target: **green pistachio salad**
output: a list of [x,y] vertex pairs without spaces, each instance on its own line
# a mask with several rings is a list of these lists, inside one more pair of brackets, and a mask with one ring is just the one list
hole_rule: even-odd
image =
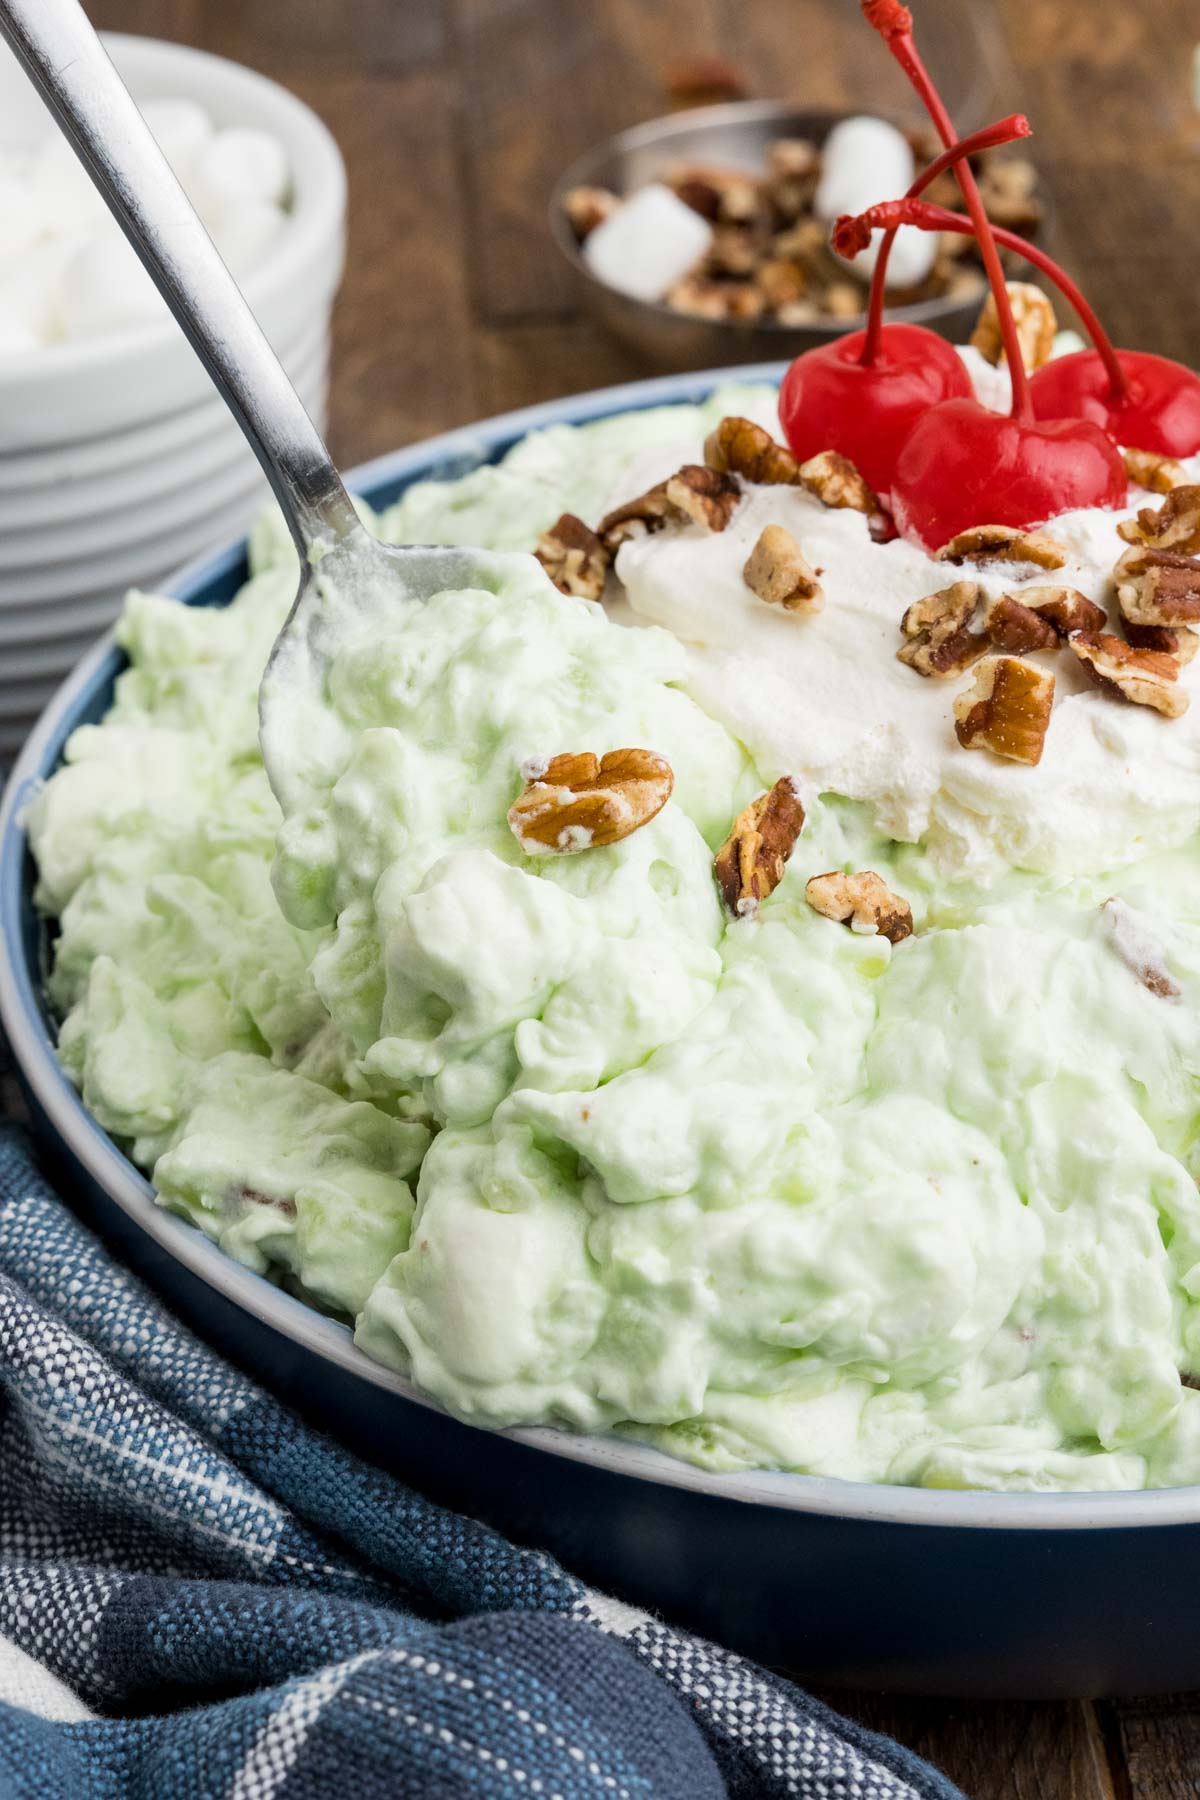
[[1154,547],[1200,551],[1199,466],[1153,471],[1127,511],[1066,514],[1033,534],[969,534],[940,557],[882,534],[869,491],[834,457],[797,467],[780,445],[771,390],[724,388],[709,401],[534,432],[493,468],[415,487],[370,525],[387,541],[482,546],[462,588],[424,601],[347,607],[325,679],[296,700],[275,797],[259,752],[257,688],[297,584],[296,558],[277,517],[254,533],[247,585],[224,609],[131,593],[118,630],[129,664],[104,723],[81,727],[28,813],[43,911],[57,923],[50,987],[63,1064],[95,1117],[151,1176],[159,1196],[236,1258],[352,1324],[358,1345],[472,1423],[625,1433],[716,1471],[771,1467],[877,1482],[1002,1489],[1118,1489],[1200,1482],[1200,1030],[1200,723],[1193,635],[1156,614]]

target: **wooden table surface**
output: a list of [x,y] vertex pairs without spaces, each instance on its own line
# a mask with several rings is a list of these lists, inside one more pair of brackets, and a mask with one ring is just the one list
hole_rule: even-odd
[[[648,373],[583,317],[544,231],[545,198],[565,161],[611,131],[662,111],[664,71],[682,59],[713,54],[734,60],[758,95],[835,104],[904,105],[905,96],[882,49],[871,42],[853,0],[289,0],[87,0],[98,25],[183,40],[235,57],[286,82],[327,120],[346,155],[351,179],[350,261],[337,315],[331,423],[334,452],[346,464],[499,410]],[[1196,221],[1200,218],[1200,118],[1191,105],[1190,59],[1200,26],[1198,0],[915,0],[924,49],[964,127],[1020,108],[1033,118],[1035,155],[1057,206],[1052,245],[1086,286],[1117,340],[1196,362],[1200,355]],[[826,1697],[936,1762],[976,1800],[1195,1800],[1200,1793],[1200,1697],[1051,1704],[920,1701],[857,1694]]]

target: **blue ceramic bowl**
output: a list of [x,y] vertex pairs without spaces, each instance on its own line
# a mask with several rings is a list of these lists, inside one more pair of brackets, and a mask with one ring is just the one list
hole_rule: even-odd
[[[827,1682],[948,1694],[1087,1695],[1200,1687],[1200,1616],[1186,1571],[1200,1551],[1200,1488],[1099,1495],[1005,1495],[917,1490],[773,1473],[713,1476],[634,1444],[543,1428],[494,1434],[462,1424],[354,1347],[349,1331],[226,1257],[196,1229],[156,1207],[149,1184],[89,1116],[58,1067],[42,983],[47,941],[32,902],[33,877],[21,812],[37,783],[54,771],[71,730],[104,715],[124,658],[106,639],[80,665],[52,701],[15,767],[0,813],[0,1024],[8,1035],[48,1163],[81,1212],[196,1330],[313,1419],[376,1461],[521,1540],[546,1547],[598,1585],[765,1659]],[[722,378],[779,379],[783,365],[779,364],[648,381],[526,410],[397,453],[359,469],[350,484],[376,505],[388,505],[415,479],[455,475],[497,458],[532,428],[702,397]],[[246,576],[240,544],[182,573],[170,590],[192,605],[225,605]]]

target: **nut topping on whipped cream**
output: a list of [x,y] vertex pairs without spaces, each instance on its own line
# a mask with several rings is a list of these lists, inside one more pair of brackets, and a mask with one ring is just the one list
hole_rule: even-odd
[[984,630],[989,641],[996,649],[1012,655],[1023,655],[1031,652],[1056,648],[1060,640],[1053,622],[1013,594],[1003,594],[991,602],[984,616]]
[[[1057,322],[1053,306],[1048,296],[1038,287],[1030,283],[1010,281],[1006,285],[1025,369],[1032,373],[1050,359],[1057,330]],[[1005,361],[1003,341],[994,296],[989,291],[969,341],[994,366]]]
[[1166,494],[1188,482],[1188,477],[1182,465],[1176,460],[1154,452],[1130,448],[1121,451],[1124,467],[1131,483],[1157,493]]
[[1122,521],[1117,527],[1118,535],[1130,544],[1185,555],[1200,554],[1200,486],[1191,484],[1173,487],[1159,508],[1141,508],[1134,519]]
[[803,486],[826,506],[832,509],[850,509],[866,514],[873,523],[882,521],[882,509],[879,499],[855,466],[847,457],[833,450],[825,450],[810,458],[800,466],[799,477]]
[[702,465],[686,465],[665,483],[667,500],[682,515],[714,532],[724,531],[741,499],[741,488],[734,477]]
[[1114,574],[1118,598],[1124,618],[1135,624],[1174,626],[1200,624],[1200,559],[1174,552],[1136,546],[1125,552],[1115,565]]
[[988,749],[1002,757],[1035,766],[1040,761],[1053,704],[1055,681],[1054,674],[1012,656],[989,657],[977,670],[972,685],[953,699],[956,736],[965,749]]
[[883,936],[895,945],[913,934],[913,919],[909,903],[889,889],[877,872],[868,870],[855,873],[831,872],[813,877],[806,884],[805,897],[810,907],[825,917],[842,924],[858,934]]
[[766,485],[798,485],[801,479],[800,465],[789,449],[779,444],[765,428],[744,417],[729,414],[706,437],[704,448],[705,462],[710,469],[738,476],[752,483]]
[[1032,565],[1049,570],[1061,568],[1068,559],[1068,551],[1047,533],[1039,530],[1021,530],[1006,525],[986,524],[963,531],[944,544],[936,553],[936,560],[955,564],[995,562],[999,561]]
[[819,611],[824,603],[824,594],[818,578],[820,572],[810,566],[791,534],[778,524],[768,524],[761,532],[744,566],[743,573],[747,585],[762,601],[790,612],[811,613]]
[[729,836],[715,857],[714,872],[726,906],[736,918],[755,913],[760,902],[768,897],[783,879],[784,869],[804,825],[805,811],[791,776],[783,776],[739,814]]
[[508,823],[526,855],[569,854],[622,841],[659,814],[673,790],[673,773],[666,759],[645,749],[627,748],[609,752],[599,759],[592,753],[564,753],[545,761],[536,758],[521,767],[527,786],[508,811]]
[[573,513],[563,513],[557,522],[539,537],[534,553],[556,587],[566,594],[597,601],[603,594],[610,558],[599,536]]
[[1107,616],[1103,608],[1088,599],[1075,588],[1047,584],[1023,586],[1020,591],[1020,604],[1051,625],[1060,638],[1066,638],[1076,631],[1101,631],[1107,625]]
[[1189,695],[1177,685],[1179,663],[1172,656],[1146,649],[1137,648],[1109,633],[1079,632],[1069,639],[1070,647],[1094,682],[1106,692],[1135,704],[1151,707],[1169,718],[1177,718],[1188,710]]
[[723,531],[729,523],[741,499],[741,488],[732,475],[704,465],[690,464],[683,466],[670,478],[609,512],[599,523],[596,534],[611,557],[625,540],[660,530],[667,525],[691,520],[713,531]]
[[1189,663],[1200,649],[1200,638],[1195,631],[1185,628],[1176,629],[1164,626],[1139,624],[1127,621],[1125,625],[1126,641],[1135,648],[1152,651],[1171,657],[1180,666]]
[[923,676],[946,677],[962,673],[982,656],[988,648],[986,636],[969,628],[980,598],[980,585],[971,581],[959,581],[916,602],[906,610],[901,621],[901,631],[907,640],[897,652],[897,658]]

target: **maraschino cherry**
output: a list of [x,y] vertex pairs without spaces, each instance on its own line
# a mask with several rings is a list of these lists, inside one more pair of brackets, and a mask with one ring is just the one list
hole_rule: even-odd
[[[892,510],[899,530],[932,549],[971,526],[992,522],[1026,528],[1067,509],[1120,506],[1126,496],[1126,476],[1115,444],[1103,428],[1084,418],[1036,419],[999,254],[969,163],[954,165],[991,286],[1012,380],[1013,400],[1010,416],[991,412],[972,397],[957,396],[939,401],[918,417],[900,451],[890,488]],[[910,11],[896,0],[862,0],[864,14],[886,43],[920,97],[947,149],[956,142],[953,126],[914,44]]]
[[[962,359],[946,341],[922,326],[883,322],[885,283],[891,236],[882,244],[871,284],[866,327],[804,353],[793,362],[780,386],[779,411],[784,434],[793,453],[802,461],[828,448],[847,455],[878,494],[886,495],[890,488],[897,458],[917,418],[934,403],[953,396],[969,396],[973,390]],[[1029,135],[1028,121],[1015,114],[947,148],[915,181],[909,193],[916,197],[946,168],[975,152]]]
[[[1176,457],[1200,453],[1200,378],[1179,363],[1150,353],[1116,350],[1090,304],[1072,279],[1045,251],[1010,231],[993,225],[993,237],[1048,276],[1074,309],[1095,348],[1052,359],[1030,377],[1031,398],[1037,418],[1086,417],[1103,426],[1119,445]],[[880,262],[897,230],[906,224],[933,231],[974,235],[974,224],[965,216],[913,199],[915,188],[905,200],[885,203],[836,222],[831,240],[838,253],[850,259],[867,246],[875,229],[885,230]]]

